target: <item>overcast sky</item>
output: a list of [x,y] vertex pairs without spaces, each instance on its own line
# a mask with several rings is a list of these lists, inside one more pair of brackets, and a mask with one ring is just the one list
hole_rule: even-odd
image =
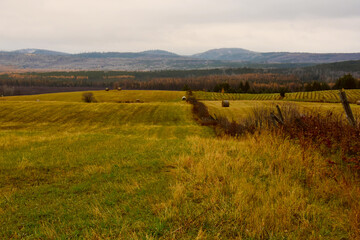
[[12,50],[26,48],[35,48],[48,49],[73,53],[96,51],[140,51],[154,49],[162,49],[181,54],[194,54],[214,48],[235,47],[264,52],[277,51],[310,52],[360,52],[360,0],[100,0],[0,0],[0,50]]

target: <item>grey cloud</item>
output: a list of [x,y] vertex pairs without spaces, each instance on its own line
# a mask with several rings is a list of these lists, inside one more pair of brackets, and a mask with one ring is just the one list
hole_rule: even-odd
[[[90,0],[0,0],[0,6],[2,13],[0,17],[0,50],[8,50],[28,47],[49,48],[56,50],[75,52],[88,51],[138,51],[159,48],[180,53],[193,53],[215,47],[241,47],[256,50],[319,51],[360,51],[359,43],[355,38],[359,39],[360,20],[360,0],[348,0],[339,1],[329,0],[292,0],[263,0],[259,1],[241,0],[180,0],[104,0],[100,1]],[[347,34],[347,38],[341,41],[341,34]]]

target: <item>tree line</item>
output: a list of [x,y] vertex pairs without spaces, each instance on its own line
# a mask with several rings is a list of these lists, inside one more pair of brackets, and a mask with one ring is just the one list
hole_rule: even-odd
[[46,72],[16,73],[0,74],[0,94],[5,95],[14,94],[18,88],[25,87],[82,87],[105,88],[141,89],[158,90],[182,90],[187,89],[219,92],[246,93],[265,93],[284,92],[313,91],[344,88],[360,88],[359,83],[356,77],[360,77],[357,72],[354,73],[355,77],[352,74],[343,74],[339,76],[340,72],[328,72],[326,80],[317,77],[317,74],[325,74],[323,69],[317,73],[309,70],[308,73],[302,69],[288,69],[284,70],[274,69],[256,69],[242,68],[240,69],[217,69],[184,71],[176,70],[145,72],[109,71],[88,71],[66,72]]

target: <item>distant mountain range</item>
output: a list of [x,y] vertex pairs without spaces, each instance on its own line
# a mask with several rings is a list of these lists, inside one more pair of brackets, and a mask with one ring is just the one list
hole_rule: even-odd
[[148,50],[150,51],[136,52],[138,53],[130,52],[107,52],[103,53],[97,52],[83,53],[77,54],[73,54],[73,56],[76,56],[86,58],[176,58],[181,57],[178,55],[167,51],[159,50]]
[[19,49],[21,50],[16,50],[9,53],[27,54],[44,55],[61,55],[59,56],[64,55],[68,55],[70,54],[66,53],[55,51],[39,49]]
[[226,49],[218,49],[210,50],[206,52],[198,54],[192,56],[202,59],[232,61],[240,61],[262,63],[327,63],[343,61],[356,60],[360,60],[360,53],[303,53],[281,52],[266,52],[268,53],[255,52],[243,49],[236,48],[232,48]]
[[40,49],[25,49],[13,51],[4,51],[0,52],[0,66],[8,66],[15,69],[49,69],[72,70],[149,70],[176,69],[189,69],[204,68],[227,67],[239,67],[259,65],[267,67],[273,67],[277,64],[283,65],[286,64],[293,67],[299,65],[303,66],[308,65],[313,65],[321,63],[329,63],[354,60],[360,60],[360,53],[303,53],[281,52],[256,52],[238,48],[223,48],[210,50],[205,52],[187,56],[180,55],[166,51],[160,50],[154,50],[139,52],[94,52],[74,54]]

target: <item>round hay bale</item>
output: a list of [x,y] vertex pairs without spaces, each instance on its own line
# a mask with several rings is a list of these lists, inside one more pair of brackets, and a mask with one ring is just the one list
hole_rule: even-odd
[[109,88],[106,88],[105,91],[109,91]]
[[360,100],[359,100],[355,103],[358,105],[360,105]]
[[183,96],[182,99],[182,101],[185,101],[186,100],[186,96]]
[[229,104],[229,100],[223,100],[222,103],[222,107],[229,107],[230,103]]
[[120,87],[118,87],[117,90],[120,91],[123,89]]

